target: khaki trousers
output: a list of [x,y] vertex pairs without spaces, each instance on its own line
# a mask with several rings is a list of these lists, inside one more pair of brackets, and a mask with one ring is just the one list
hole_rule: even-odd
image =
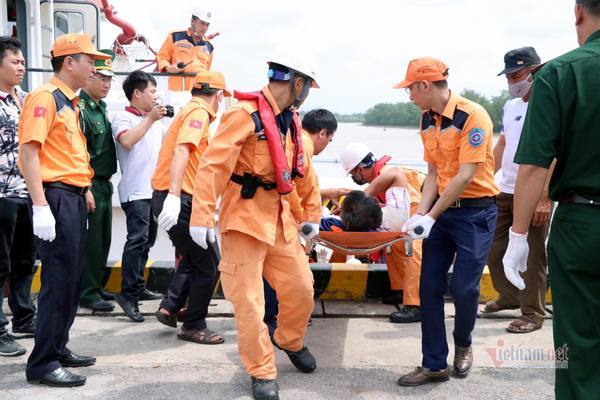
[[522,275],[526,286],[524,290],[520,291],[505,278],[502,260],[508,245],[509,235],[509,229],[512,224],[513,214],[513,195],[501,192],[496,198],[498,210],[496,229],[493,243],[488,258],[488,265],[494,287],[499,294],[497,301],[504,306],[519,305],[523,315],[531,318],[539,323],[543,323],[545,312],[545,299],[547,275],[547,261],[545,243],[548,232],[548,225],[538,227],[530,226],[528,236],[529,249],[528,266],[527,271]]

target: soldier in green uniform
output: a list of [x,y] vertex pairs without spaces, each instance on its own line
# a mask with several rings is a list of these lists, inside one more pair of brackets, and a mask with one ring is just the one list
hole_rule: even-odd
[[527,230],[543,188],[547,170],[553,159],[558,159],[549,186],[549,198],[559,203],[552,223],[548,245],[548,260],[554,310],[555,388],[556,399],[594,399],[600,395],[600,267],[598,259],[600,244],[600,110],[600,0],[576,0],[575,19],[578,40],[580,47],[547,63],[535,76],[529,106],[515,160],[520,165],[515,189],[513,222],[508,248],[503,260],[505,274],[514,285],[522,289],[524,284],[520,274],[527,269]]
[[[113,190],[110,178],[116,172],[117,166],[115,145],[112,136],[112,132],[106,108],[106,104],[102,99],[106,97],[111,87],[111,81],[115,75],[112,70],[112,60],[96,60],[96,72],[93,79],[81,91],[79,104],[84,133],[86,137],[91,166],[94,171],[91,188],[86,197],[88,212],[88,232],[86,244],[85,265],[80,295],[80,305],[95,311],[110,311],[114,310],[114,305],[106,300],[115,300],[111,295],[102,290],[111,238],[112,204],[111,199]],[[100,50],[104,52],[114,57],[113,52],[109,50]]]

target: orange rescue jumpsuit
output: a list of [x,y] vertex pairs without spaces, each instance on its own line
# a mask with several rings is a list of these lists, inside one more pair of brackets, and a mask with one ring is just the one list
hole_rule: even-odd
[[[277,293],[279,304],[278,328],[273,337],[280,347],[290,351],[298,351],[302,348],[309,318],[313,309],[313,278],[297,232],[298,225],[291,212],[287,197],[278,194],[276,190],[266,191],[259,187],[252,199],[241,199],[241,186],[229,180],[233,172],[242,175],[249,172],[266,182],[275,182],[274,168],[266,140],[260,140],[261,132],[256,132],[251,114],[257,110],[256,101],[240,101],[224,113],[217,132],[201,158],[194,187],[191,226],[214,226],[214,215],[217,199],[221,194],[220,219],[222,258],[218,268],[221,273],[221,281],[225,296],[233,304],[238,332],[238,347],[245,369],[251,376],[263,379],[275,379],[277,374],[273,349],[266,326],[263,322],[264,311],[263,276]],[[305,157],[305,178],[295,178],[296,188],[309,222],[319,223],[321,201],[318,183],[309,157]],[[285,153],[290,166],[294,152],[289,129],[285,139]],[[273,109],[275,116],[281,113],[269,89],[265,87],[262,91]]]
[[[405,251],[404,242],[400,242],[391,246],[391,254],[388,255],[387,262],[388,272],[392,290],[403,290],[403,305],[420,306],[419,288],[422,256],[422,241],[413,241],[413,257],[406,256]],[[425,175],[419,171],[403,168],[409,185],[409,194],[411,205],[410,212],[412,216],[417,210],[422,194],[421,188],[424,181]],[[381,171],[383,172],[394,166],[384,166]]]

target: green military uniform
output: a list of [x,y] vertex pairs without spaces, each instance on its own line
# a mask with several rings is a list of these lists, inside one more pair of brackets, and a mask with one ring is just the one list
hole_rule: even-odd
[[591,399],[600,397],[600,276],[600,268],[598,262],[598,251],[600,244],[600,30],[589,37],[584,45],[549,62],[535,75],[529,107],[515,161],[520,164],[529,164],[548,168],[555,157],[557,162],[549,188],[550,199],[559,202],[551,227],[548,248],[548,259],[554,309],[554,343],[557,355],[555,389],[556,399]]
[[[86,137],[91,166],[94,171],[91,190],[95,200],[96,209],[94,213],[88,213],[88,231],[86,243],[85,265],[80,294],[80,304],[87,305],[102,300],[100,294],[103,284],[111,241],[112,213],[112,194],[113,190],[110,179],[117,169],[117,162],[115,145],[112,136],[112,131],[106,108],[106,103],[101,100],[97,103],[82,89],[80,96],[79,104],[83,125],[83,130]],[[104,59],[96,62],[97,73],[113,76],[112,70],[104,65]]]

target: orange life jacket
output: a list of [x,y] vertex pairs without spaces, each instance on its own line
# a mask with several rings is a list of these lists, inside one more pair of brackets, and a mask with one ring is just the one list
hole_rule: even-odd
[[246,93],[235,91],[233,96],[239,100],[253,100],[257,102],[260,121],[264,130],[275,171],[277,188],[279,194],[285,194],[289,193],[294,189],[292,181],[295,177],[304,177],[304,161],[302,143],[302,129],[298,114],[294,112],[290,128],[295,151],[291,168],[288,164],[285,153],[284,145],[277,122],[272,108],[263,94],[259,91]]

